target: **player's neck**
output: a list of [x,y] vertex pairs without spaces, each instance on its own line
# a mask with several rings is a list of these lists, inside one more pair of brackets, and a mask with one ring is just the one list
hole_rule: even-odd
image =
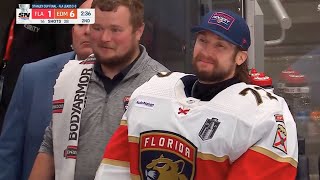
[[193,84],[191,92],[191,96],[195,98],[199,99],[203,101],[209,101],[213,98],[219,93],[225,89],[232,85],[241,82],[235,77],[216,83],[210,84],[205,84],[203,83],[198,80]]

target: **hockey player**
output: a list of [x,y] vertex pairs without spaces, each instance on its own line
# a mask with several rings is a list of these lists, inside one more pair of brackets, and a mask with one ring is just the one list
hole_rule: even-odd
[[103,160],[96,174],[96,180],[109,179],[134,179],[157,180],[212,179],[216,180],[229,179],[284,179],[295,179],[298,157],[296,125],[284,99],[257,86],[246,84],[248,80],[247,51],[250,45],[250,34],[248,26],[243,18],[228,10],[210,12],[204,17],[202,23],[191,30],[196,36],[192,63],[195,71],[196,76],[182,73],[169,73],[159,74],[137,89],[131,97],[128,109],[124,115],[119,128],[111,139],[106,148]]

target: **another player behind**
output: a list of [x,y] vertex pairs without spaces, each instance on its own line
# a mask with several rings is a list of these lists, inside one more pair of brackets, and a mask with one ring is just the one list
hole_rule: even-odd
[[248,26],[243,18],[229,10],[221,10],[208,13],[203,19],[202,23],[191,30],[196,36],[192,63],[195,71],[196,76],[182,73],[173,73],[159,74],[137,89],[131,97],[128,109],[124,115],[119,128],[111,139],[105,150],[104,158],[96,174],[96,180],[107,179],[164,179],[168,180],[185,179],[277,179],[295,179],[298,158],[296,126],[294,121],[285,101],[280,97],[266,91],[261,87],[245,84],[248,80],[247,51],[250,45],[250,34]]

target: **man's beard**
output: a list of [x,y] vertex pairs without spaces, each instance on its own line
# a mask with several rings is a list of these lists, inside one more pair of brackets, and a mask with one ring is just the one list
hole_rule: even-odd
[[197,62],[199,62],[201,58],[201,56],[200,54],[193,58],[192,64],[195,75],[197,76],[199,80],[203,82],[214,83],[223,81],[227,79],[232,73],[234,67],[228,67],[228,69],[221,69],[221,67],[217,61],[211,59],[210,62],[212,62],[212,63],[214,67],[211,72],[205,71],[203,71],[197,67]]
[[125,54],[119,55],[109,58],[102,58],[98,53],[94,53],[95,56],[97,61],[101,64],[105,66],[110,68],[119,67],[125,66],[127,64],[131,61],[132,61],[134,57],[135,51],[136,50],[134,45],[132,43],[132,45]]

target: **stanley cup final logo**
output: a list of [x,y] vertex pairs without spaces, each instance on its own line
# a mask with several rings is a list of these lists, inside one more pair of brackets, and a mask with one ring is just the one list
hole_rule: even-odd
[[18,19],[23,20],[29,20],[31,12],[30,14],[29,10],[30,12],[29,8],[30,10],[30,4],[19,4],[19,9],[17,9],[21,11],[18,13]]
[[19,4],[19,7],[21,11],[21,13],[28,13],[28,9],[30,9],[30,4]]
[[202,128],[199,133],[199,136],[203,141],[208,140],[212,138],[221,122],[216,118],[208,118],[205,122]]

